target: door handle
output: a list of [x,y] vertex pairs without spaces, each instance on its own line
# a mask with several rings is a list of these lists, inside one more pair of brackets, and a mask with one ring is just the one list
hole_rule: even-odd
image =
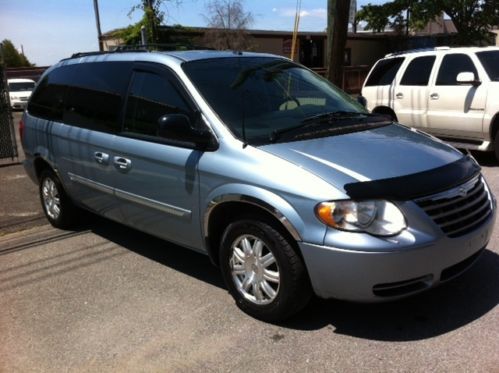
[[131,164],[132,164],[131,160],[120,156],[115,156],[114,159],[114,164],[117,169],[121,171],[127,171],[131,168]]
[[396,96],[397,99],[403,99],[404,97],[403,93],[397,93]]
[[437,93],[433,93],[430,95],[430,99],[433,100],[438,100],[439,98],[439,94]]
[[97,151],[99,152],[94,152],[94,158],[96,162],[100,164],[107,165],[109,160],[109,155],[105,153],[101,152]]

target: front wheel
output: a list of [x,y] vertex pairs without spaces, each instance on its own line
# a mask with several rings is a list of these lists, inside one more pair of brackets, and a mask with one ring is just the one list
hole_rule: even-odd
[[229,225],[225,230],[221,244],[220,257],[221,270],[226,284],[238,307],[253,317],[266,321],[278,321],[286,319],[301,310],[308,302],[311,296],[311,291],[307,273],[302,260],[288,240],[277,230],[269,224],[257,220],[250,219],[238,221]]

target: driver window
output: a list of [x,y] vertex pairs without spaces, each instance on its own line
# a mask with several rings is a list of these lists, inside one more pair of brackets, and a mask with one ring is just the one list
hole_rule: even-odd
[[470,72],[474,73],[475,80],[478,78],[478,74],[473,62],[470,57],[464,54],[449,54],[444,57],[440,67],[436,83],[436,85],[442,86],[451,86],[458,85],[457,79],[457,75],[462,72]]

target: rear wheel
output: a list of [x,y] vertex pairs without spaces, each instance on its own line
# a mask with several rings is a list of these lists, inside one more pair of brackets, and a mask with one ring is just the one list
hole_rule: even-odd
[[77,209],[66,194],[56,174],[51,170],[43,170],[40,176],[39,189],[40,198],[45,215],[50,223],[55,227],[63,229],[69,228],[76,222],[76,211]]
[[307,274],[303,262],[290,243],[279,231],[267,223],[251,219],[244,219],[231,224],[227,227],[223,236],[220,253],[220,263],[223,276],[229,291],[239,308],[253,317],[266,321],[278,321],[288,318],[303,308],[308,302],[311,296],[311,290]]

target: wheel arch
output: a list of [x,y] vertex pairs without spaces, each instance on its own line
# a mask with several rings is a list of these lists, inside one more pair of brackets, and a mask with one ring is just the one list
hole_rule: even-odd
[[[272,195],[272,202],[261,196],[257,196],[246,193],[234,193],[219,194],[217,197],[211,198],[205,211],[203,218],[203,232],[206,248],[211,261],[218,266],[218,257],[219,247],[223,233],[229,223],[237,219],[237,217],[247,215],[257,215],[263,220],[273,224],[283,234],[297,247],[297,252],[301,255],[296,242],[302,240],[300,230],[305,225],[294,209],[283,199],[276,195]],[[270,193],[267,190],[262,192]]]
[[499,112],[493,116],[493,117],[490,122],[490,130],[489,128],[490,134],[490,138],[491,140],[495,140],[497,133],[499,130]]
[[36,156],[33,162],[35,173],[37,179],[40,180],[40,177],[43,171],[47,169],[51,170],[55,173],[57,172],[56,171],[52,165],[46,160],[44,158],[40,156]]
[[376,106],[372,111],[372,113],[376,113],[390,116],[392,120],[397,121],[398,121],[397,116],[393,109],[387,106]]

